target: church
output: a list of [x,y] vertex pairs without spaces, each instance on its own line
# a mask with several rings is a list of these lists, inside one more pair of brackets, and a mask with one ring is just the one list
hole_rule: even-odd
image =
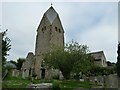
[[[29,52],[26,58],[26,60],[23,64],[22,69],[23,74],[26,74],[23,76],[27,76],[26,77],[34,74],[39,78],[50,78],[54,75],[51,74],[53,74],[53,70],[46,69],[48,68],[46,67],[47,68],[42,67],[43,60],[42,59],[42,54],[44,54],[46,52],[50,51],[50,50],[53,45],[56,46],[64,47],[64,30],[58,14],[52,6],[44,13],[44,14],[41,21],[40,22],[39,27],[38,25],[36,40],[35,55],[33,52]],[[54,73],[57,74],[61,73],[60,71],[56,70],[54,70]]]
[[[47,67],[43,67],[42,63],[43,65],[42,54],[43,54],[50,51],[52,46],[53,45],[57,46],[64,47],[64,30],[58,14],[55,10],[52,5],[51,6],[44,14],[37,29],[36,43],[35,48],[35,53],[31,52],[29,52],[26,58],[26,60],[23,64],[22,67],[21,71],[22,69],[22,74],[23,78],[30,76],[35,76],[39,79],[45,79],[43,78],[49,79],[55,76],[60,75],[58,76],[62,79],[63,78],[62,73],[58,70],[54,70],[50,69]],[[93,53],[91,53],[96,60],[95,61],[98,65],[102,67],[106,67],[106,59],[104,54],[102,50],[101,52]]]

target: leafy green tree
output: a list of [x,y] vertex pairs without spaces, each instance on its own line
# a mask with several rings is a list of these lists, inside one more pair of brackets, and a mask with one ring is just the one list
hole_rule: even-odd
[[94,76],[98,76],[103,75],[101,76],[106,75],[114,74],[115,73],[115,69],[113,68],[101,67],[97,66],[93,66],[90,71],[90,74]]
[[24,58],[20,58],[16,60],[18,61],[17,62],[12,60],[10,62],[14,64],[17,68],[17,70],[21,70],[22,65],[25,60]]
[[90,52],[89,51],[87,46],[85,45],[80,45],[77,43],[72,41],[72,43],[66,44],[67,45],[63,48],[59,47],[56,47],[52,48],[52,51],[45,54],[43,56],[44,63],[48,66],[55,69],[59,69],[62,73],[65,79],[69,79],[70,77],[70,73],[72,72],[76,72],[76,73],[85,71],[86,72],[90,69],[88,68],[92,68],[89,66],[93,65],[92,59],[90,55],[86,53]]
[[17,62],[12,60],[10,62],[14,64],[14,66],[15,64],[17,68]]
[[17,65],[17,70],[21,70],[22,65],[25,60],[24,58],[20,58],[17,60],[16,67]]
[[93,61],[94,63],[93,59],[94,60],[92,56],[89,54],[85,54],[79,57],[81,57],[80,61],[78,58],[79,62],[78,60],[75,64],[75,67],[73,68],[73,72],[77,74],[78,76],[80,72],[85,75],[88,76],[90,75],[90,72],[89,72],[92,68],[94,65]]
[[6,36],[8,30],[7,30],[3,32],[2,33],[2,59],[3,65],[7,59],[8,54],[9,56],[8,52],[11,48],[10,42],[12,41],[7,37]]
[[6,28],[6,31],[2,32],[2,74],[4,74],[5,70],[5,69],[4,65],[7,59],[8,54],[9,56],[8,52],[11,48],[10,42],[12,41],[7,37],[6,36],[8,30]]
[[118,51],[117,52],[118,54],[116,66],[116,70],[119,77],[120,77],[120,42],[118,45]]

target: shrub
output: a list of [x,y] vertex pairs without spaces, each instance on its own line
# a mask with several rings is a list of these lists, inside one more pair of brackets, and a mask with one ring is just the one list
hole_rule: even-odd
[[52,82],[53,86],[52,85],[52,90],[60,90],[60,87],[61,81],[57,80],[53,80]]
[[60,86],[59,83],[53,83],[52,90],[60,90]]
[[55,75],[54,77],[53,75],[53,79],[55,79],[59,80],[59,75]]

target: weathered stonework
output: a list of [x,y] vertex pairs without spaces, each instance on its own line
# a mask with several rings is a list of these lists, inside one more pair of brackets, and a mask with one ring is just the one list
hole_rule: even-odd
[[[60,80],[61,79],[63,78],[62,73],[58,70],[54,70],[50,69],[45,66],[46,67],[42,67],[42,61],[43,63],[42,56],[43,54],[52,50],[51,47],[53,46],[57,46],[64,47],[64,30],[61,23],[58,13],[56,12],[52,6],[44,13],[44,14],[41,21],[40,22],[39,26],[38,26],[36,39],[35,50],[35,55],[32,53],[28,53],[28,57],[27,55],[26,60],[23,64],[22,69],[23,75],[22,73],[23,78],[30,76],[38,76],[36,77],[40,79],[43,78],[50,79],[55,76],[59,75]],[[94,52],[90,54],[93,55],[94,59],[95,59],[94,64],[95,62],[95,65],[102,67],[107,67],[105,55],[104,55],[103,51],[99,51],[101,52]]]
[[110,74],[112,75],[104,76],[95,76],[97,77],[93,76],[89,77],[89,80],[94,83],[98,83],[96,84],[103,86],[101,87],[109,88],[113,88],[111,89],[116,88],[120,88],[120,77],[117,76],[117,74]]
[[21,69],[22,71],[22,77],[25,78],[29,76],[33,75],[34,70],[33,72],[35,65],[35,57],[33,53],[31,52],[29,52],[26,58],[26,59],[25,63],[24,61]]
[[[57,46],[64,47],[64,31],[58,14],[54,9],[52,6],[44,13],[44,14],[39,26],[38,26],[36,39],[35,54],[34,56],[33,53],[29,53],[27,57],[25,62],[23,64],[22,69],[24,76],[23,74],[23,78],[29,76],[31,68],[32,69],[34,69],[35,73],[37,76],[37,78],[42,78],[42,76],[41,76],[44,70],[45,76],[44,78],[48,78],[49,79],[54,76],[53,74],[55,74],[56,76],[56,74],[60,73],[60,71],[52,70],[45,68],[41,67],[42,61],[43,61],[42,59],[42,55],[45,53],[50,51],[52,46]],[[63,75],[59,76],[62,77],[62,76]]]
[[12,77],[18,77],[20,74],[19,70],[13,69],[12,72]]
[[[38,25],[37,34],[36,40],[35,55],[36,60],[35,64],[36,62],[35,67],[35,71],[39,79],[40,77],[41,79],[41,72],[42,74],[41,70],[42,56],[42,54],[43,54],[50,51],[52,46],[52,45],[59,46],[63,47],[64,45],[64,32],[61,22],[57,13],[52,6],[44,13],[44,14],[39,26]],[[51,72],[47,70],[47,74],[49,72]],[[47,77],[49,76],[44,76]]]
[[94,63],[96,66],[103,67],[107,67],[106,58],[103,51],[98,51],[100,52],[94,52],[90,53],[94,58]]

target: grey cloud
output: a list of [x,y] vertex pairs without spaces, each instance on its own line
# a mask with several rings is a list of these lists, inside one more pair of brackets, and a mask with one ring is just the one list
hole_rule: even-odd
[[[117,31],[117,22],[116,24],[117,16],[117,6],[116,8],[117,3],[74,3],[59,3],[55,3],[54,1],[53,6],[58,13],[62,22],[65,32],[65,41],[67,42],[73,39],[76,41],[79,41],[79,43],[84,44],[84,43],[90,46],[91,51],[104,50],[106,55],[109,60],[111,60],[115,61],[116,55],[112,53],[116,53],[115,48],[116,48],[117,36],[116,37]],[[30,51],[34,51],[35,45],[35,43],[36,31],[44,12],[49,8],[50,4],[51,3],[4,3],[3,6],[3,25],[4,29],[7,28],[9,29],[8,34],[8,35],[12,41],[12,49],[10,52],[11,56],[9,56],[9,59],[15,59],[21,57],[26,57],[26,54]],[[100,44],[103,43],[105,44]]]

